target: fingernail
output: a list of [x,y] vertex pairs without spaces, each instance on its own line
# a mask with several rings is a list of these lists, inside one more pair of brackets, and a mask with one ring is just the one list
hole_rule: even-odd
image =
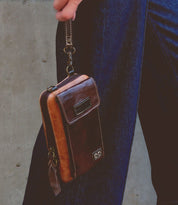
[[75,13],[72,19],[72,21],[74,21],[76,17],[76,13]]

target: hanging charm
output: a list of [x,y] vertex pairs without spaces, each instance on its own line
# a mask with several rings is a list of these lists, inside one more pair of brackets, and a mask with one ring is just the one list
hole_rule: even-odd
[[72,39],[72,21],[71,19],[69,20],[63,23],[65,23],[65,30],[66,44],[63,50],[64,50],[64,52],[68,55],[68,59],[67,64],[66,71],[68,75],[72,75],[74,73],[74,69],[73,64],[72,56],[76,51],[75,47],[73,46]]

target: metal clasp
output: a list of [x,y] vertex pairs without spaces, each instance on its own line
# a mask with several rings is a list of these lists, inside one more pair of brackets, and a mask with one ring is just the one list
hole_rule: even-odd
[[49,86],[47,89],[48,92],[52,92],[56,90],[57,88],[57,86]]
[[57,166],[58,162],[58,160],[55,152],[55,148],[54,147],[50,147],[48,151],[48,158],[52,160],[55,166]]
[[66,41],[66,45],[63,50],[65,54],[66,53],[68,56],[68,58],[66,70],[67,74],[70,75],[74,74],[74,69],[73,65],[72,56],[76,51],[76,50],[72,43],[72,21],[71,19],[65,22],[65,29]]

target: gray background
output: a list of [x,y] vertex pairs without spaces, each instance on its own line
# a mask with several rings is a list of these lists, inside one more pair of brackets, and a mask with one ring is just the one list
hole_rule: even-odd
[[[55,35],[57,23],[54,10],[52,5],[52,1],[31,1],[27,0],[19,1],[0,0],[0,86],[1,90],[0,99],[0,131],[1,129],[0,139],[0,205],[21,205],[26,184],[29,168],[32,150],[41,122],[41,116],[39,104],[39,96],[43,89],[52,84],[56,84],[55,43]],[[126,188],[123,205],[152,205],[156,204],[156,196],[153,188],[151,184],[150,167],[147,151],[139,122],[137,118],[137,123],[132,151]]]

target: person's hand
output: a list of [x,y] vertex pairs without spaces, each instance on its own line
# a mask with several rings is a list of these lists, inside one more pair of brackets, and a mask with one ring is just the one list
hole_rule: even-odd
[[66,21],[70,19],[75,20],[76,14],[77,9],[82,0],[54,0],[53,6],[56,11],[57,11],[56,15],[56,19],[60,21]]

